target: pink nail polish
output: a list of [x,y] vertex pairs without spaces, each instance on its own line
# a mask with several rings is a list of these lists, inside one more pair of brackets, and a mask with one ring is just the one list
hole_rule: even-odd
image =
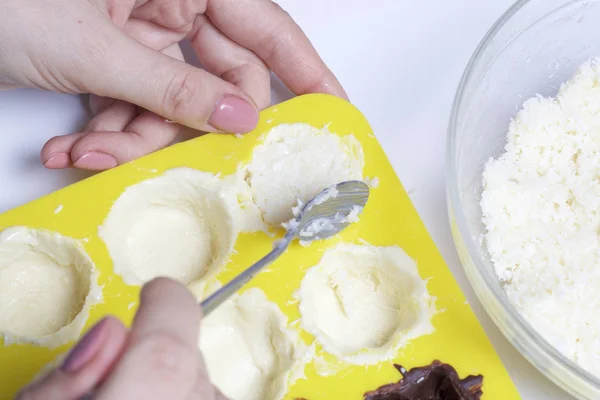
[[78,168],[92,170],[103,170],[107,169],[112,168],[118,165],[117,161],[112,155],[101,152],[95,151],[86,152],[72,164]]
[[69,154],[65,153],[54,153],[49,159],[44,162],[44,166],[49,169],[59,169],[66,168],[70,166],[71,160]]
[[71,350],[66,358],[61,365],[60,369],[67,372],[76,372],[85,366],[99,351],[105,342],[106,336],[106,323],[107,319],[105,318],[99,322],[85,334],[75,346]]
[[257,125],[259,118],[258,112],[255,107],[243,99],[230,95],[225,95],[217,104],[215,109],[208,122],[216,128],[222,131],[230,133],[246,133],[252,131]]

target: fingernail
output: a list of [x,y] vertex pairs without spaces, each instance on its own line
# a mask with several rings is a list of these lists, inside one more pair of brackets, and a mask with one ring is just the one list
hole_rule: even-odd
[[75,372],[79,370],[89,362],[97,353],[101,348],[105,340],[105,328],[107,319],[105,318],[99,322],[85,334],[75,346],[71,350],[66,358],[63,362],[60,368],[64,371],[69,372]]
[[69,154],[65,153],[54,153],[49,159],[44,162],[44,167],[51,169],[60,169],[69,167],[71,161]]
[[252,131],[257,125],[259,118],[258,112],[255,107],[246,101],[234,96],[227,95],[218,102],[215,109],[208,122],[214,127],[222,131],[232,133],[246,133]]
[[86,152],[72,164],[78,168],[93,170],[103,170],[107,169],[112,168],[118,165],[117,161],[112,155],[97,151],[90,151]]

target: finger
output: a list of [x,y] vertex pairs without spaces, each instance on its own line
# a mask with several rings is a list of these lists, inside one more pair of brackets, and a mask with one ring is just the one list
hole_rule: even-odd
[[133,119],[137,114],[137,108],[135,105],[121,101],[110,99],[106,99],[100,107],[96,116],[90,120],[83,130],[84,132],[107,131],[122,131]]
[[89,96],[89,103],[90,109],[92,113],[94,116],[112,104],[112,103],[117,100],[98,96],[92,94],[90,95]]
[[[60,136],[51,138],[43,147],[41,151],[41,159],[43,164],[50,169],[56,169],[67,168],[79,162],[81,164],[80,158],[82,154],[73,155],[72,150],[78,142],[89,140],[88,136],[95,136],[98,141],[98,135],[93,135],[85,132],[108,131],[114,133],[120,132],[127,127],[137,114],[137,109],[135,105],[121,101],[117,101],[105,98],[101,98],[101,104],[98,105],[100,112],[85,126],[84,132]],[[87,164],[97,166],[89,169],[100,170],[111,168],[118,164],[114,157],[110,158],[110,152],[104,154],[95,156],[96,160],[92,162],[88,159]]]
[[[129,103],[122,103],[134,109],[129,119],[123,114],[122,124],[111,126],[110,115],[99,115],[96,119],[103,117],[104,124],[96,123],[93,127],[95,132],[86,135],[75,142],[70,150],[71,158],[75,167],[84,169],[97,170],[104,170],[127,162],[166,147],[173,142],[182,127],[151,112],[144,111],[136,117],[136,106]],[[162,52],[170,57],[181,60],[184,58],[178,43],[165,48]]]
[[41,149],[40,158],[44,166],[49,169],[62,169],[71,167],[72,163],[70,154],[70,150],[75,143],[87,133],[80,132],[82,133],[75,133],[67,135],[53,137],[47,141]]
[[127,334],[127,330],[117,319],[109,317],[102,320],[91,329],[78,343],[71,351],[59,368],[24,389],[16,398],[22,400],[74,400],[79,399],[94,389],[104,378],[119,357],[125,345]]
[[140,306],[132,326],[131,340],[134,342],[139,339],[160,332],[167,333],[183,344],[189,347],[195,354],[197,347],[201,315],[201,309],[192,294],[182,285],[172,280],[164,278],[158,278],[145,285],[140,296]]
[[196,382],[199,359],[197,355],[197,345],[201,314],[200,308],[192,294],[182,285],[169,279],[159,278],[145,285],[141,293],[140,305],[131,329],[129,346],[110,375],[102,386],[96,393],[98,400],[151,399],[185,398],[192,390]]
[[[95,132],[86,135],[75,142],[70,149],[70,154],[74,167],[92,170],[104,170],[130,161],[163,148],[171,144],[181,129],[180,125],[168,121],[154,113],[147,110],[135,117],[136,107],[129,103],[123,103],[133,108],[133,113],[127,119],[125,114],[119,125],[111,126],[110,115],[100,115],[95,119],[102,118],[103,124],[97,123],[93,126]],[[162,50],[163,53],[175,59],[183,60],[183,55],[178,44],[168,46]]]
[[163,148],[171,144],[181,129],[178,124],[166,122],[164,118],[146,110],[136,118],[121,132],[96,132],[88,133],[73,144],[70,152],[74,167],[91,170],[104,170],[130,161]]
[[113,23],[120,28],[123,28],[129,18],[132,11],[136,5],[136,0],[120,0],[116,1],[109,1],[108,12],[110,17]]
[[198,381],[196,387],[188,395],[184,400],[196,400],[200,399],[205,400],[227,400],[227,398],[215,387],[209,382],[205,381]]
[[270,71],[263,61],[251,51],[241,46],[227,37],[217,29],[206,16],[198,15],[195,20],[192,30],[189,36],[192,45],[201,63],[207,71],[237,86],[252,97],[254,101],[261,110],[270,105]]
[[188,400],[206,399],[217,400],[224,400],[225,398],[219,391],[216,387],[213,386],[207,374],[204,366],[203,361],[201,366],[197,372],[197,379],[192,389],[185,399]]
[[[96,118],[92,119],[83,130],[84,132],[99,131],[119,131],[125,128],[133,119],[136,115],[137,111],[136,106],[115,99],[97,96],[92,94],[89,98],[90,109]],[[148,41],[144,35],[151,37],[156,37],[151,35],[144,30],[131,27],[130,23],[128,23],[129,30],[133,38],[146,45],[154,49],[159,50],[164,54],[169,56],[175,59],[183,61],[184,57],[177,41],[166,44],[161,41],[157,42]],[[98,116],[98,114],[105,112],[106,115]],[[146,27],[143,29],[150,29],[150,27]],[[164,44],[164,46],[158,46]]]
[[216,27],[233,40],[257,54],[282,80],[295,94],[302,94],[316,92],[329,93],[347,99],[346,93],[337,79],[322,60],[302,30],[284,10],[271,0],[220,0],[209,2],[207,10],[207,14]]
[[[188,36],[202,64],[207,71],[237,86],[250,95],[260,109],[270,106],[270,72],[264,62],[251,51],[241,46],[233,41],[216,29],[209,19],[202,15],[195,17],[193,26]],[[125,27],[125,32],[140,42],[153,49],[160,49],[180,41],[186,35],[163,27],[152,22],[132,18]]]
[[258,110],[250,97],[237,87],[214,76],[207,72],[159,53],[141,44],[119,31],[114,25],[112,29],[107,27],[104,33],[112,44],[110,51],[101,56],[96,55],[96,62],[80,75],[87,91],[98,95],[120,99],[137,105],[161,115],[168,119],[196,129],[208,131],[220,130],[225,132],[244,133],[254,129],[258,121]]
[[[73,167],[91,170],[103,170],[108,169],[168,146],[174,139],[180,130],[180,126],[169,122],[153,113],[145,111],[138,116],[137,106],[121,101],[93,96],[94,106],[100,111],[88,124],[84,129],[84,133],[77,133],[51,138],[42,149],[41,158],[45,166],[52,169]],[[183,59],[183,55],[178,44],[164,48],[163,53],[176,59]]]
[[130,18],[123,29],[125,33],[139,42],[155,50],[160,50],[165,48],[182,40],[188,31],[175,31],[164,27],[150,21],[142,20],[135,18]]
[[116,130],[120,130],[124,128],[135,115],[135,106],[114,99],[90,95],[90,107],[95,117],[84,127],[83,132],[59,136],[49,139],[41,149],[40,158],[45,167],[51,169],[62,169],[72,167],[72,160],[70,154],[72,148],[78,140],[85,136],[84,132],[91,131],[95,129]]
[[[169,56],[175,59],[183,61],[184,58],[180,48],[178,42],[185,37],[185,33],[179,33],[161,26],[149,21],[145,21],[134,18],[129,18],[124,24],[123,31],[129,36],[152,49],[160,51],[164,54]],[[102,109],[108,106],[107,102],[114,102],[114,99],[104,98],[93,95],[90,95],[90,106],[95,115]]]
[[184,61],[184,57],[181,48],[178,43],[174,43],[166,47],[161,50],[162,54],[164,54],[176,60],[183,61]]
[[149,1],[138,4],[133,11],[131,16],[138,19],[148,21],[175,32],[188,32],[196,15],[205,13],[207,0],[191,0],[186,1],[174,0],[161,0],[159,1]]
[[212,385],[206,366],[204,358],[199,348],[197,348],[197,352],[199,361],[197,369],[197,379],[191,391],[186,398],[190,400],[199,399],[205,399],[224,400],[224,397],[216,387]]

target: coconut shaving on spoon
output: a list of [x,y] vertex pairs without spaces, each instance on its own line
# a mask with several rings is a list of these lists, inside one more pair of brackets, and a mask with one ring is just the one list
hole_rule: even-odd
[[369,186],[362,181],[346,181],[333,186],[322,191],[304,205],[300,204],[294,211],[294,218],[284,225],[286,232],[283,238],[274,244],[273,250],[264,257],[206,299],[201,304],[205,316],[209,314],[254,277],[260,271],[273,262],[286,251],[294,238],[299,237],[302,243],[308,243],[333,236],[357,220],[357,216],[361,213],[369,198]]

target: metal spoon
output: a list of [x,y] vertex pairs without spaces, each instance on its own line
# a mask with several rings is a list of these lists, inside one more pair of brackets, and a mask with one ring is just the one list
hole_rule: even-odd
[[283,238],[275,243],[272,251],[264,257],[206,299],[201,304],[205,316],[209,314],[255,276],[260,271],[275,260],[285,252],[295,237],[299,237],[303,244],[333,236],[341,231],[356,219],[366,204],[369,197],[369,186],[362,181],[346,181],[333,186],[322,191],[304,205],[300,204],[294,210],[294,218],[284,225],[287,230]]

